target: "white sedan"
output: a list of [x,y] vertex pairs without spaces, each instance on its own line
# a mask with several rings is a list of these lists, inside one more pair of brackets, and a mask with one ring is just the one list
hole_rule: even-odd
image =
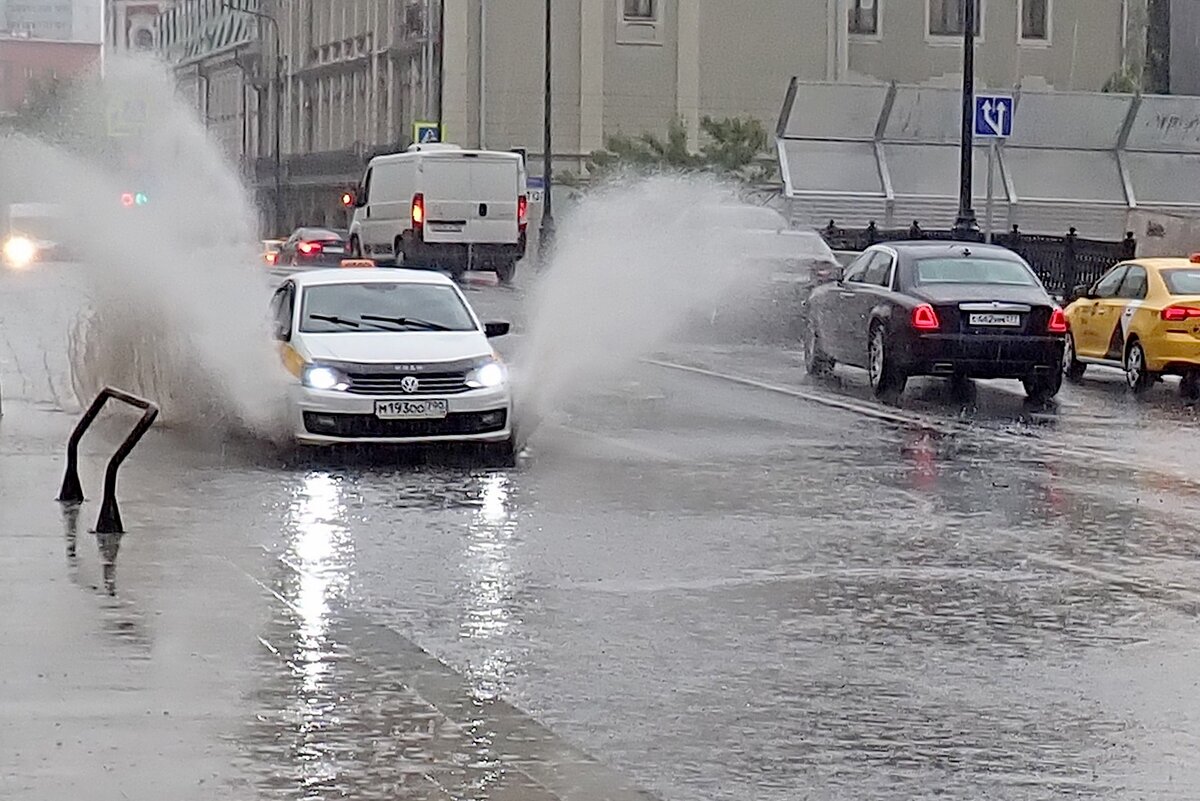
[[441,273],[398,269],[343,268],[310,271],[289,277],[275,292],[271,313],[285,366],[295,378],[290,405],[296,439],[302,444],[471,442],[483,445],[492,459],[510,463],[514,454],[512,403],[507,370],[488,340],[508,333],[508,323],[481,323],[456,284]]

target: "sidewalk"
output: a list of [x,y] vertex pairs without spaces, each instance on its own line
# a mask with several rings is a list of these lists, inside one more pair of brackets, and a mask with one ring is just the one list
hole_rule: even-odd
[[325,578],[288,564],[249,528],[270,516],[206,494],[204,483],[221,470],[192,465],[167,434],[152,430],[123,472],[122,510],[128,532],[123,538],[93,535],[103,463],[112,452],[113,431],[97,430],[83,440],[81,476],[88,498],[75,521],[53,500],[62,480],[64,444],[76,417],[20,401],[8,403],[0,423],[0,609],[0,798],[24,801],[207,801],[211,799],[489,799],[493,801],[646,801],[649,797],[506,702],[480,699],[465,678],[404,637],[313,590]]

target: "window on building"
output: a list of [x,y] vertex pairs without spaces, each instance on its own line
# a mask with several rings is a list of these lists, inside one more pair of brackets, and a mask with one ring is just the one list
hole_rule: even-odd
[[852,34],[873,35],[878,33],[878,8],[881,0],[852,0],[849,11],[849,32]]
[[623,11],[623,16],[626,21],[657,21],[658,4],[656,0],[624,0]]
[[1027,40],[1049,40],[1049,10],[1050,0],[1022,0],[1021,38]]
[[[928,0],[929,16],[929,34],[937,36],[944,36],[962,35],[965,30],[964,23],[965,19],[966,3],[970,0]],[[975,32],[977,36],[980,32],[983,13],[982,0],[975,0]]]

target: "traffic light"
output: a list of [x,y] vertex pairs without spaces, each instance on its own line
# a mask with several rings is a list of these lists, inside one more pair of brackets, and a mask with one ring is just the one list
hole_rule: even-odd
[[349,208],[355,205],[355,196],[353,192],[345,191],[341,195],[341,203],[344,208]]
[[149,201],[148,195],[143,192],[126,192],[121,195],[120,203],[126,208],[138,207],[148,205]]

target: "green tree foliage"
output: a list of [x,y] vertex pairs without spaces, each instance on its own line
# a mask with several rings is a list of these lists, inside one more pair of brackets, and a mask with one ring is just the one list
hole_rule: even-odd
[[[587,178],[601,177],[616,170],[657,171],[663,170],[706,171],[749,182],[769,181],[775,172],[768,159],[770,140],[769,134],[758,120],[750,118],[734,118],[716,119],[705,116],[700,123],[702,140],[699,152],[693,152],[688,146],[688,132],[682,119],[673,119],[664,138],[647,131],[637,136],[614,135],[607,138],[605,148],[591,153],[587,162]],[[555,177],[559,182],[568,185],[578,184],[583,178],[568,173]]]

